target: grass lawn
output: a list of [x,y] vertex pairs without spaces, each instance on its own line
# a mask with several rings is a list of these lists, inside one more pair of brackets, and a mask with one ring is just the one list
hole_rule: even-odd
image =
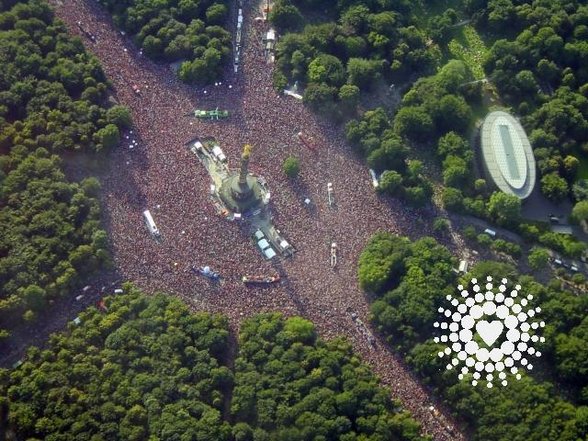
[[449,43],[448,47],[450,54],[454,57],[463,61],[471,71],[475,79],[478,80],[485,78],[485,74],[482,66],[482,62],[487,52],[487,48],[475,29],[469,25],[465,25],[459,29],[457,36]]

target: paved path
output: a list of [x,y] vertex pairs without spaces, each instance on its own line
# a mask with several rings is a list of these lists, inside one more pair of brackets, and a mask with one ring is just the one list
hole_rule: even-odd
[[[80,34],[76,24],[78,20],[98,38],[96,44],[84,39],[87,48],[98,56],[107,75],[113,83],[116,98],[131,109],[141,147],[130,151],[125,145],[111,154],[111,168],[102,178],[104,219],[110,234],[117,269],[124,279],[133,281],[147,292],[164,291],[178,295],[193,308],[228,314],[235,328],[243,317],[262,311],[281,310],[287,315],[301,314],[314,322],[322,337],[330,338],[343,334],[352,342],[354,348],[390,388],[393,397],[398,398],[436,440],[462,440],[467,438],[455,429],[447,430],[453,424],[429,392],[414,379],[407,366],[379,339],[375,349],[368,344],[364,333],[351,319],[351,311],[368,323],[369,302],[356,284],[357,259],[368,238],[377,230],[388,230],[415,238],[432,232],[422,218],[434,214],[407,210],[399,201],[379,197],[374,193],[366,165],[354,155],[341,133],[309,112],[296,100],[276,95],[271,86],[271,70],[264,62],[259,30],[254,30],[253,14],[245,10],[245,51],[242,58],[242,69],[236,78],[229,74],[221,87],[208,87],[206,92],[180,84],[166,66],[157,65],[140,56],[129,40],[116,31],[108,15],[91,0],[54,0],[57,15],[64,20],[73,34]],[[272,189],[275,224],[298,250],[294,258],[272,265],[264,261],[239,228],[216,217],[207,197],[208,174],[184,145],[194,136],[216,136],[234,167],[244,142],[255,146],[250,165],[252,170],[263,175]],[[239,281],[242,274],[274,271],[287,275],[287,283],[272,289],[245,289]],[[191,120],[183,116],[194,108],[217,108],[232,111],[229,121],[209,123]],[[280,164],[291,153],[301,158],[302,172],[298,183],[290,184],[284,179]],[[151,208],[164,241],[158,246],[148,237],[139,217],[143,208]],[[223,275],[223,282],[219,287],[193,275],[186,269],[193,264],[209,264]],[[295,135],[302,128],[321,147],[317,153],[296,143]],[[333,182],[338,203],[336,211],[326,206],[326,182]],[[335,271],[329,265],[329,244],[334,240],[339,244],[339,264]],[[302,196],[311,195],[317,206],[314,213],[303,211]],[[142,89],[141,95],[136,95],[131,88],[134,83]],[[442,412],[435,415],[428,408],[433,405]]]

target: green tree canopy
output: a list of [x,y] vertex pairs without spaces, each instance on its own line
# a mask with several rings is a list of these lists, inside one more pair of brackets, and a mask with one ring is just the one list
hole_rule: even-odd
[[501,225],[507,225],[513,227],[517,225],[521,218],[521,200],[515,196],[498,191],[491,194],[488,204],[488,213],[495,221]]
[[529,253],[528,257],[529,265],[532,269],[537,270],[544,268],[547,264],[549,260],[550,255],[547,249],[539,247],[533,247]]
[[283,166],[283,170],[287,177],[292,178],[292,179],[297,177],[299,173],[300,169],[300,164],[299,159],[293,156],[290,156],[284,160]]
[[572,211],[572,217],[575,221],[579,222],[586,221],[588,220],[588,200],[583,200],[576,203]]
[[[99,0],[112,15],[115,23],[132,37],[135,43],[141,47],[145,55],[153,59],[169,62],[183,62],[177,72],[179,78],[188,83],[204,85],[217,80],[222,75],[223,67],[230,61],[232,38],[228,30],[223,28],[227,23],[229,4],[228,0],[182,0],[178,1],[164,0],[146,3],[138,0],[126,0],[122,2],[115,0]],[[278,14],[286,1],[278,1],[276,5]]]

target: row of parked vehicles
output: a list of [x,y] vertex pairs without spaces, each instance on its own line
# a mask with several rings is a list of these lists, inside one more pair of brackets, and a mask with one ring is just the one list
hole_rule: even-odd
[[563,258],[557,257],[555,257],[551,259],[552,263],[556,266],[559,266],[569,270],[573,272],[578,272],[579,268],[578,263],[574,262],[567,262],[562,259]]

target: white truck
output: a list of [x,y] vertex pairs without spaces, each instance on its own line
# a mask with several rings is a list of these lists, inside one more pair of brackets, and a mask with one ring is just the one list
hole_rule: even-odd
[[158,238],[160,237],[160,233],[157,227],[149,210],[145,210],[143,213],[143,217],[147,228],[150,233],[153,237]]

